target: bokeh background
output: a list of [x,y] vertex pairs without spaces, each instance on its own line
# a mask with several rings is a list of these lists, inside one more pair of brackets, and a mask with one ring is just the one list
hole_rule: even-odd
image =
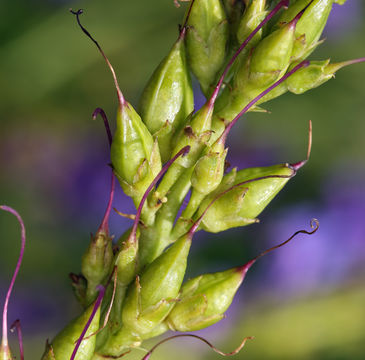
[[[1,0],[0,6],[0,202],[16,208],[23,215],[27,228],[28,240],[24,262],[10,304],[9,321],[21,318],[24,332],[26,359],[40,359],[46,338],[50,338],[80,310],[70,288],[68,272],[79,272],[80,257],[88,243],[90,233],[96,230],[105,208],[109,189],[108,146],[101,121],[91,121],[91,113],[97,106],[102,106],[112,120],[115,112],[116,99],[110,74],[93,44],[78,29],[67,8],[85,8],[83,22],[99,41],[115,67],[125,96],[135,105],[147,79],[174,42],[184,10],[175,8],[172,0],[135,0],[81,1],[59,0]],[[313,147],[310,161],[260,216],[261,224],[216,235],[199,233],[189,261],[189,276],[220,270],[241,264],[264,249],[285,239],[298,229],[308,228],[311,217],[319,218],[321,229],[311,237],[300,236],[288,246],[260,260],[249,273],[226,318],[212,328],[199,332],[224,350],[232,350],[244,336],[254,335],[256,339],[248,343],[236,359],[365,359],[365,203],[364,120],[365,66],[361,64],[340,71],[334,80],[302,96],[286,95],[266,105],[271,114],[251,114],[241,121],[229,140],[231,164],[241,167],[301,161],[306,155],[308,120],[313,120]],[[324,35],[327,39],[311,58],[338,61],[365,56],[365,3],[360,0],[348,0],[344,6],[335,5]],[[19,229],[15,219],[5,213],[0,213],[0,289],[2,304],[19,250]],[[172,342],[159,350],[154,357],[164,359],[219,359],[206,346],[191,339]],[[129,221],[113,214],[111,221],[112,230],[117,236],[127,228]],[[133,211],[130,201],[118,191],[114,205],[123,212]],[[136,351],[134,358],[141,358],[143,353]]]

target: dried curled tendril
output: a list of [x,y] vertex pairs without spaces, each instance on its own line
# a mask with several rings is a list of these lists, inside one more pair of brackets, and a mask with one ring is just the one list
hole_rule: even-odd
[[164,343],[168,341],[172,340],[176,338],[187,337],[191,337],[199,340],[203,342],[209,346],[213,351],[223,356],[232,356],[238,353],[244,346],[247,340],[250,340],[255,338],[253,337],[245,337],[241,343],[236,349],[231,352],[225,353],[215,347],[214,345],[204,338],[200,336],[192,334],[178,334],[180,335],[175,335],[168,338],[162,340],[154,346],[148,352],[142,359],[143,360],[149,360],[152,354],[156,349],[158,347]]

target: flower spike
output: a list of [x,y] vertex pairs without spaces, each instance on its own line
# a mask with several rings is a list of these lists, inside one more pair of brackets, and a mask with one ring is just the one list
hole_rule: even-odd
[[10,213],[14,215],[17,219],[21,227],[21,247],[19,256],[14,273],[12,277],[10,285],[6,295],[3,311],[2,332],[2,340],[0,348],[0,354],[4,359],[8,360],[12,359],[8,343],[8,333],[7,318],[9,301],[13,287],[21,265],[24,253],[26,240],[26,235],[24,222],[18,212],[12,208],[5,205],[1,205],[0,208],[2,210]]
[[164,343],[168,341],[172,340],[176,338],[187,337],[192,337],[197,339],[203,342],[209,346],[213,351],[223,356],[232,356],[237,354],[244,346],[247,340],[250,340],[255,338],[253,337],[245,337],[239,346],[234,350],[228,353],[223,352],[215,347],[214,345],[209,342],[209,341],[202,337],[194,334],[178,334],[180,335],[175,335],[168,338],[162,340],[151,348],[151,350],[141,359],[144,360],[149,360],[152,354],[156,349],[158,347]]

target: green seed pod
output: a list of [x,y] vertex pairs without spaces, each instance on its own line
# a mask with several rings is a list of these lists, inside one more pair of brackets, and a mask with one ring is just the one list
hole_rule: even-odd
[[[292,51],[295,38],[295,31],[297,20],[295,17],[295,19],[269,35],[262,40],[253,52],[252,56],[249,60],[249,74],[247,80],[249,84],[257,89],[261,89],[270,85],[284,75],[290,63],[290,58]],[[238,73],[236,78],[236,82],[235,86],[240,86],[241,75]]]
[[[231,89],[227,87],[217,101],[212,122],[212,129],[215,135],[212,140],[223,132],[225,127],[225,123],[232,121],[241,110],[253,99],[285,74],[291,62],[291,55],[295,38],[295,28],[298,20],[302,14],[300,13],[291,21],[269,35],[259,42],[258,46],[251,52],[253,53],[241,62],[233,80]],[[254,106],[248,111],[255,111]]]
[[[266,6],[266,0],[253,0],[248,6],[245,11],[240,21],[237,33],[237,39],[239,43],[242,43],[250,34],[264,19],[269,11],[265,10]],[[255,46],[256,46],[261,39],[263,30],[261,29],[253,38],[250,42],[246,48],[246,51]]]
[[207,149],[206,154],[201,157],[196,164],[191,178],[192,192],[189,202],[182,214],[182,219],[190,219],[194,214],[201,202],[206,196],[217,188],[221,182],[224,174],[225,160],[228,149],[224,148],[225,141],[218,139],[211,147]]
[[202,329],[211,325],[217,322],[223,318],[225,312],[230,305],[238,289],[252,265],[260,258],[273,251],[287,244],[300,233],[310,235],[315,233],[318,229],[319,225],[317,219],[312,219],[311,224],[312,231],[302,230],[296,231],[290,238],[283,242],[266,250],[243,265],[226,271],[202,275],[188,281],[182,286],[178,301],[170,313],[166,321],[171,330],[183,331],[193,331]]
[[[97,297],[97,286],[105,283],[110,274],[112,268],[114,257],[112,246],[113,239],[109,234],[109,219],[113,201],[115,189],[115,177],[113,173],[108,204],[102,221],[95,235],[96,236],[91,235],[91,241],[87,249],[82,258],[81,267],[83,278],[87,280],[87,287],[83,298],[81,298],[81,302],[84,307],[88,307],[91,303],[95,301]],[[76,293],[80,297],[82,294],[82,278],[73,277]],[[110,137],[109,141],[110,145],[112,141]]]
[[[364,62],[365,58],[356,59],[332,64],[328,60],[320,61],[311,61],[308,66],[299,70],[291,76],[279,86],[261,99],[258,104],[268,101],[281,95],[288,91],[289,91],[295,94],[301,94],[309,90],[316,88],[334,77],[336,72],[343,67],[357,63]],[[295,67],[298,63],[294,63],[289,67],[289,71]]]
[[291,77],[286,80],[286,85],[289,91],[295,94],[301,94],[307,91],[317,87],[321,85],[329,80],[333,78],[336,72],[343,67],[347,66],[359,61],[364,61],[364,59],[361,59],[330,64],[330,59],[322,61],[311,61],[310,65],[306,68],[300,70]]
[[[50,344],[47,344],[46,350],[41,360],[69,360],[75,348],[75,345],[89,319],[93,311],[94,305],[90,305],[81,316],[77,318],[68,325],[54,338]],[[95,349],[96,336],[87,337],[91,335],[97,331],[99,327],[100,313],[100,307],[96,313],[85,335],[85,337],[78,349],[75,360],[91,360]]]
[[141,276],[140,280],[136,280],[135,284],[130,287],[123,307],[122,317],[123,323],[137,334],[142,335],[150,332],[164,320],[173,306],[179,291],[185,273],[187,258],[191,243],[191,237],[189,234],[182,237],[178,240],[169,248],[148,266]]
[[96,235],[91,237],[91,241],[87,249],[82,258],[81,267],[82,273],[87,281],[87,287],[84,305],[88,306],[96,299],[97,295],[96,286],[103,283],[109,275],[113,261],[112,239],[108,234],[103,231],[98,231]]
[[146,189],[161,168],[161,163],[158,146],[140,117],[129,103],[125,102],[121,104],[117,113],[117,125],[111,148],[111,160],[115,173],[119,180],[123,189],[127,195],[131,196],[137,206]]
[[199,159],[196,165],[191,179],[192,187],[201,194],[206,195],[215,190],[220,183],[222,179],[224,172],[225,159],[227,154],[228,149],[224,149],[224,145],[222,146],[215,146],[211,147],[205,155]]
[[233,301],[234,296],[242,282],[246,272],[242,273],[241,268],[236,268],[221,272],[202,275],[188,281],[182,286],[179,300],[170,313],[166,321],[171,330],[184,332],[200,330],[214,324],[219,321],[224,317],[224,313]]
[[162,161],[165,162],[169,159],[172,151],[171,139],[176,130],[180,128],[182,123],[193,110],[194,106],[193,94],[190,77],[186,62],[185,45],[184,43],[186,28],[183,28],[177,41],[172,48],[169,53],[163,60],[154,72],[142,94],[139,108],[143,121],[151,133],[157,138],[161,155]]
[[137,207],[145,191],[154,178],[161,169],[161,160],[157,142],[154,141],[152,136],[138,114],[131,105],[125,99],[120,89],[114,68],[98,43],[80,22],[80,15],[84,12],[80,10],[76,12],[70,11],[76,16],[78,24],[87,37],[91,39],[104,59],[112,75],[117,95],[119,105],[117,113],[117,119],[116,130],[112,140],[111,149],[111,160],[114,171],[122,187],[126,194],[132,197]]
[[211,135],[211,123],[214,105],[211,101],[209,101],[192,116],[187,125],[182,131],[178,138],[172,156],[176,155],[180,150],[186,146],[190,146],[190,151],[186,156],[178,158],[171,166],[162,180],[155,193],[154,194],[155,202],[161,199],[163,199],[182,174],[185,171],[195,165],[205,146]]
[[221,184],[216,191],[206,197],[198,209],[197,216],[201,214],[216,195],[225,191],[231,187],[243,183],[245,183],[227,192],[216,201],[207,212],[202,221],[201,227],[208,232],[219,232],[234,227],[249,225],[258,221],[256,218],[264,209],[284,186],[288,181],[296,172],[295,168],[287,164],[280,164],[280,165],[258,168],[250,168],[238,171],[237,173],[235,169],[224,177]]
[[117,268],[117,278],[116,283],[115,296],[112,309],[110,316],[109,325],[113,333],[117,330],[122,326],[122,317],[121,313],[128,285],[132,282],[136,274],[137,266],[138,242],[129,238],[124,242],[122,243],[121,248],[119,252],[116,257],[115,264]]
[[202,91],[207,96],[211,91],[210,87],[215,82],[217,74],[223,65],[226,55],[226,48],[229,35],[228,24],[225,12],[220,0],[195,0],[190,10],[190,14],[187,23],[188,29],[186,39],[188,59],[192,71],[199,81]]
[[280,17],[279,22],[287,22],[300,11],[307,7],[297,25],[295,33],[296,39],[293,49],[292,56],[291,54],[293,60],[300,60],[306,58],[316,48],[319,43],[318,41],[322,33],[333,5],[334,0],[315,0],[310,4],[311,0],[298,0]]

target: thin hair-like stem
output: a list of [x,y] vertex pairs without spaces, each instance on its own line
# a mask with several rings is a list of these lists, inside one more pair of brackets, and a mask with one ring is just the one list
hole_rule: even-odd
[[112,144],[112,135],[109,122],[105,112],[102,108],[96,108],[93,113],[92,116],[92,118],[94,121],[99,114],[102,117],[106,131],[108,139],[109,144],[110,148]]
[[151,191],[156,184],[173,163],[174,162],[181,156],[185,156],[190,150],[190,146],[189,145],[184,147],[172,158],[165,164],[158,174],[151,183],[145,192],[139,204],[136,215],[131,232],[129,236],[133,241],[136,241],[136,236],[137,230],[141,215],[144,204],[147,199],[148,196]]
[[113,284],[113,291],[109,306],[106,314],[104,320],[102,327],[101,326],[98,330],[87,337],[84,337],[83,341],[84,340],[91,338],[91,337],[96,335],[103,330],[106,326],[108,322],[112,308],[114,302],[116,290],[117,282],[117,266],[115,266],[113,271],[107,283],[106,287],[108,286],[112,278],[113,277],[114,277]]
[[306,159],[296,163],[292,164],[289,165],[296,171],[300,169],[302,167],[307,163],[310,157],[312,145],[312,122],[310,119],[309,122],[308,139],[307,154]]
[[[102,221],[97,231],[98,232],[103,232],[108,235],[109,235],[109,219],[112,207],[113,200],[115,191],[115,175],[113,171],[112,170],[111,181],[111,186],[108,204]],[[106,131],[108,139],[109,144],[110,148],[112,144],[112,134],[110,128],[109,122],[105,112],[102,108],[96,108],[92,114],[92,118],[95,120],[98,114],[102,117]]]
[[103,298],[105,294],[105,289],[102,285],[98,285],[96,288],[100,291],[94,305],[92,312],[80,336],[77,341],[74,349],[70,358],[70,360],[74,360],[76,356],[78,350],[83,340],[88,329],[94,318],[96,313],[101,305]]
[[255,257],[242,266],[238,267],[237,270],[242,272],[243,277],[247,272],[252,265],[260,258],[273,251],[287,244],[299,234],[304,234],[311,235],[315,233],[316,233],[319,228],[319,221],[316,219],[311,219],[310,223],[310,227],[314,230],[310,231],[306,230],[301,230],[297,231],[289,238],[283,242],[266,250]]
[[18,319],[14,321],[10,328],[10,329],[12,332],[16,329],[17,333],[19,345],[20,359],[23,360],[24,360],[24,355],[23,338],[22,333],[21,324],[19,319]]
[[16,217],[20,225],[21,229],[21,247],[20,252],[14,273],[12,277],[10,285],[6,295],[3,311],[2,332],[2,348],[8,348],[7,318],[9,301],[13,287],[21,265],[24,254],[26,239],[26,235],[25,226],[23,221],[21,217],[17,211],[10,207],[5,205],[1,205],[0,208],[2,210],[10,213]]
[[253,259],[255,261],[260,258],[264,256],[270,252],[279,248],[287,244],[288,243],[299,234],[304,234],[311,235],[315,233],[316,233],[319,228],[319,222],[317,219],[313,218],[310,222],[310,226],[313,230],[312,231],[304,230],[299,230],[295,232],[292,236],[285,241],[264,251]]
[[114,200],[115,188],[115,180],[116,178],[114,172],[112,172],[111,179],[111,185],[109,198],[106,210],[102,221],[99,227],[97,232],[103,232],[108,235],[109,235],[109,219],[112,208],[113,198]]
[[77,11],[76,12],[71,9],[70,10],[71,13],[76,16],[77,22],[82,31],[93,41],[96,46],[106,62],[108,67],[111,71],[115,86],[120,106],[126,105],[126,101],[120,89],[116,75],[116,74],[112,65],[99,44],[92,36],[85,27],[81,24],[80,19],[80,15],[84,13],[83,12],[82,8]]
[[186,30],[183,29],[186,29],[188,20],[189,20],[193,5],[195,1],[196,0],[191,0],[187,14],[185,18],[185,20],[181,30],[181,32]]
[[214,345],[204,338],[200,336],[193,334],[178,334],[180,335],[175,335],[168,338],[162,340],[151,348],[151,350],[141,359],[144,360],[149,360],[152,354],[156,349],[158,347],[164,343],[171,340],[178,338],[185,337],[191,337],[199,340],[203,342],[209,346],[213,351],[223,356],[232,356],[238,353],[244,346],[247,340],[250,340],[254,338],[252,337],[245,337],[241,343],[236,349],[232,351],[227,353],[223,352],[215,347]]

